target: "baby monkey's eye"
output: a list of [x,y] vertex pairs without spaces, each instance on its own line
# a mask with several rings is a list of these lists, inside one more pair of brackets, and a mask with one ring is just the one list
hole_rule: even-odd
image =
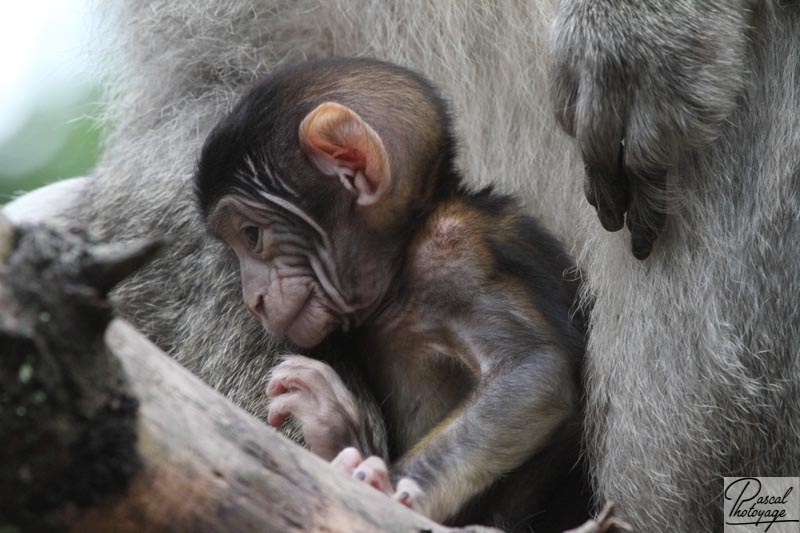
[[248,245],[251,250],[256,250],[259,244],[260,240],[261,230],[256,226],[245,226],[240,230],[246,240]]

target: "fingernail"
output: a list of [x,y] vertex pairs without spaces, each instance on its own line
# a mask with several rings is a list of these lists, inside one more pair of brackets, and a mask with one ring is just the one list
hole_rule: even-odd
[[587,201],[591,206],[596,208],[597,204],[596,197],[590,181],[587,178],[585,181],[584,193]]
[[639,260],[643,260],[647,258],[650,254],[653,248],[653,243],[636,235],[632,235],[631,249],[633,254],[635,258]]
[[639,260],[644,260],[651,254],[652,250],[652,246],[647,246],[645,247],[633,247],[632,252],[635,258]]
[[366,473],[363,471],[357,471],[355,474],[356,479],[363,481],[365,478],[366,477]]
[[638,228],[634,228],[631,235],[631,249],[635,258],[639,260],[644,260],[651,254],[653,247],[653,242],[655,239],[655,235],[648,235],[648,232],[644,231],[637,231]]
[[624,223],[622,214],[609,209],[597,209],[598,216],[601,224],[606,231],[615,232],[621,229]]

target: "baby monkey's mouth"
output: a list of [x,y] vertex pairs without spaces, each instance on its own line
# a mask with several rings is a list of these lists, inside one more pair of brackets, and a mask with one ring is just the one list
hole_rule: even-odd
[[313,290],[310,290],[305,298],[288,320],[280,333],[288,334],[306,311],[313,296]]
[[301,348],[313,348],[319,344],[336,328],[339,323],[334,312],[326,305],[324,300],[312,288],[294,313],[290,313],[291,318],[287,321],[281,331],[291,342]]

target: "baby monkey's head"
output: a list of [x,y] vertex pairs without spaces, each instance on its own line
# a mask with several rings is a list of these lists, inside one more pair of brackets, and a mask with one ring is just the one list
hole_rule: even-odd
[[248,91],[226,117],[216,126],[204,144],[195,177],[195,188],[201,210],[212,232],[227,243],[239,258],[244,298],[249,308],[269,331],[283,333],[302,348],[316,345],[334,330],[360,324],[378,308],[398,270],[405,245],[430,207],[457,189],[459,178],[452,166],[454,151],[448,110],[435,89],[420,75],[395,65],[371,59],[330,59],[289,66],[275,71]]

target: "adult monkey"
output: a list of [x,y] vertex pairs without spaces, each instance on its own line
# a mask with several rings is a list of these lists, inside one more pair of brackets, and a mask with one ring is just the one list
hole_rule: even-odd
[[[606,233],[583,198],[581,157],[570,139],[558,131],[547,97],[546,45],[556,6],[549,2],[378,4],[364,0],[221,0],[204,3],[158,0],[119,3],[108,32],[119,39],[109,49],[124,59],[111,116],[118,125],[82,207],[95,230],[107,239],[166,232],[179,235],[170,255],[118,292],[119,307],[178,359],[235,400],[260,415],[271,344],[242,309],[235,265],[219,246],[205,237],[188,189],[196,151],[210,126],[252,80],[278,63],[328,55],[368,54],[408,65],[429,74],[452,100],[463,145],[461,165],[483,180],[504,179],[503,189],[523,195],[532,209],[577,254],[595,298],[588,368],[589,449],[600,498],[615,498],[639,531],[699,531],[721,529],[721,475],[790,475],[800,473],[800,444],[796,439],[800,418],[800,332],[797,327],[800,251],[797,195],[800,163],[800,9],[795,1],[625,2],[565,3],[555,34],[559,117],[570,132],[576,134],[590,171],[589,194],[607,228],[618,229],[623,211],[633,218],[635,252],[646,261],[632,257],[629,232]],[[664,204],[670,209],[667,218],[657,215]]]

